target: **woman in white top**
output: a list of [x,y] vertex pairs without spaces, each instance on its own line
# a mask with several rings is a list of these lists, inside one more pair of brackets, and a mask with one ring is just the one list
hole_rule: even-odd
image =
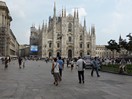
[[60,81],[59,68],[59,63],[57,62],[57,58],[54,58],[54,60],[52,66],[53,71],[54,69],[54,74],[53,74],[55,82],[54,80],[54,84],[57,86],[59,81]]

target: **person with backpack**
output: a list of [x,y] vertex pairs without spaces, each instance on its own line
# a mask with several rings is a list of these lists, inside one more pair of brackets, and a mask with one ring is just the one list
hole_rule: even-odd
[[61,79],[60,80],[59,67],[59,63],[57,62],[57,58],[54,58],[54,60],[52,64],[52,68],[54,79],[54,85],[58,86],[58,84]]
[[100,76],[98,72],[99,66],[98,61],[96,56],[92,61],[92,68],[91,75],[93,78],[93,73],[95,69],[97,76],[97,77],[101,77]]
[[76,64],[78,69],[78,74],[79,84],[84,83],[84,68],[85,70],[84,65],[85,63],[83,59],[80,58],[82,57],[79,57]]

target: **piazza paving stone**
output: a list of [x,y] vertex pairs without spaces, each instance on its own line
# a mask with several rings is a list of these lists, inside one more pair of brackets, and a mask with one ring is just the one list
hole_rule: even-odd
[[4,65],[0,63],[0,99],[132,99],[132,76],[121,75],[103,72],[99,72],[101,76],[102,77],[97,77],[95,72],[94,71],[94,75],[92,78],[90,75],[91,70],[89,69],[85,70],[85,83],[83,84],[79,84],[78,81],[78,77],[77,70],[74,65],[74,67],[73,71],[65,65],[64,72],[63,70],[62,80],[57,87],[53,83],[54,79],[50,72],[52,66],[51,62],[47,63],[43,61],[35,61],[29,60],[31,61],[26,61],[26,67],[21,69],[19,69],[18,63],[17,59],[16,61],[12,61],[9,65],[8,69],[4,70]]

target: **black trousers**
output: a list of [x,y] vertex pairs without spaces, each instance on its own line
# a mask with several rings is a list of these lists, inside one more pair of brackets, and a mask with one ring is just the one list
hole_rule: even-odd
[[59,72],[61,78],[62,76],[62,69],[59,69]]
[[78,71],[78,74],[79,82],[80,84],[83,80],[84,83],[84,71]]

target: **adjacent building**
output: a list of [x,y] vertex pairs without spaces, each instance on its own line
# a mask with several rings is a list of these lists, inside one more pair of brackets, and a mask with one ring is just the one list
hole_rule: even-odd
[[22,57],[29,57],[30,53],[30,46],[26,44],[22,45],[20,45],[19,48],[19,56]]
[[0,56],[7,56],[16,57],[18,54],[19,47],[19,43],[17,42],[16,38],[13,33],[11,29],[10,28],[10,24],[12,20],[12,17],[10,15],[9,10],[5,2],[1,1],[0,2]]

